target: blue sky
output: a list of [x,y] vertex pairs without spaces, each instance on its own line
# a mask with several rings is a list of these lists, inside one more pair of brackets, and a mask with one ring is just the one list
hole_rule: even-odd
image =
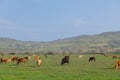
[[120,31],[120,0],[0,0],[0,37],[4,37],[11,38],[24,41],[51,41],[59,39],[67,38],[75,36],[84,35],[91,35],[98,34],[103,32],[116,31]]

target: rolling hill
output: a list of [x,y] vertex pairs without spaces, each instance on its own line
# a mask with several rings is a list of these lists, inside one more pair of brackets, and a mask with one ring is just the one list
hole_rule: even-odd
[[120,50],[120,31],[115,31],[117,32],[105,32],[100,34],[90,35],[82,35],[68,38],[62,39],[57,40],[49,42],[44,42],[28,41],[23,41],[7,38],[0,38],[0,52],[15,52],[19,53],[26,52],[47,52],[62,53],[66,51],[68,52],[75,53],[97,53],[95,52],[99,53],[103,52],[107,53],[112,52],[119,52]]

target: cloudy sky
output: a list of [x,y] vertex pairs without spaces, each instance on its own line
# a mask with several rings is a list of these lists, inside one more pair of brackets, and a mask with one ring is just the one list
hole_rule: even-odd
[[28,41],[51,41],[75,36],[84,35],[91,35],[98,34],[103,32],[116,31],[120,31],[120,0],[0,0],[0,37],[4,37],[11,38],[19,40]]

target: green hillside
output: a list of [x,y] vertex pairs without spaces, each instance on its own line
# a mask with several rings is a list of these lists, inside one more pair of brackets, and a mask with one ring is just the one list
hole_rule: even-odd
[[43,42],[27,41],[21,41],[13,39],[7,38],[0,38],[0,51],[3,52],[20,52],[18,53],[23,52],[48,52],[61,53],[65,51],[66,51],[74,53],[97,53],[95,52],[99,53],[104,52],[104,53],[115,52],[119,52],[120,50],[120,31],[115,31],[117,32],[105,32],[100,34],[92,35],[83,35],[69,38],[61,39],[49,42]]

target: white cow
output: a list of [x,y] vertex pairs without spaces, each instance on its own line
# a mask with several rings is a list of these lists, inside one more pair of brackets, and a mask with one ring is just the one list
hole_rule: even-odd
[[79,59],[83,57],[83,55],[79,55]]

